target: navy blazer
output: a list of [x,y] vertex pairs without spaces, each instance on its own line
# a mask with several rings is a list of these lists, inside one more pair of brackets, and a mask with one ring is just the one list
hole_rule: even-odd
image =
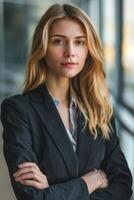
[[[110,136],[110,140],[105,140],[98,131],[98,136],[96,140],[94,138],[87,128],[83,129],[84,124],[84,120],[82,116],[78,114],[78,131],[77,148],[75,153],[63,123],[52,99],[47,90],[46,85],[41,85],[33,90],[21,95],[16,95],[4,100],[1,107],[1,116],[3,127],[3,136],[4,144],[3,148],[4,154],[8,167],[12,185],[17,199],[20,200],[129,200],[132,193],[131,187],[132,185],[132,178],[125,158],[120,148],[118,139],[116,135],[114,119],[112,118],[111,122],[113,130]],[[25,186],[14,181],[13,175],[18,169],[18,165],[24,161],[35,162],[47,177],[49,184],[49,188],[40,190],[29,186]],[[81,177],[83,175],[94,169],[103,169],[108,176],[109,184],[107,188],[102,189],[98,189],[91,194],[88,193],[87,185]]]

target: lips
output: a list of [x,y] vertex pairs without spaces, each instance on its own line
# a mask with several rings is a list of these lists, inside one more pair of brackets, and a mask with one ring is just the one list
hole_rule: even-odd
[[79,63],[73,62],[64,62],[66,63],[62,63],[62,65],[77,65]]
[[67,69],[74,69],[77,65],[79,63],[73,62],[64,62],[66,63],[62,63],[62,66]]

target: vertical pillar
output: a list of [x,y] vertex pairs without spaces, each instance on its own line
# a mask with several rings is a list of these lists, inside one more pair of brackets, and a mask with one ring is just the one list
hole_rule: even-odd
[[116,0],[116,56],[115,60],[116,68],[116,73],[115,71],[117,87],[116,90],[118,92],[115,92],[115,97],[117,101],[117,102],[121,100],[123,97],[123,92],[124,84],[123,77],[124,79],[123,75],[125,74],[123,74],[122,57],[122,49],[123,33],[123,0]]

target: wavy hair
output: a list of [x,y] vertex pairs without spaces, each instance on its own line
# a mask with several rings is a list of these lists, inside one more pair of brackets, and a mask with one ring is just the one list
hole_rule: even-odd
[[88,15],[82,10],[78,7],[71,4],[55,4],[49,8],[42,17],[37,26],[34,33],[32,45],[31,50],[28,61],[27,68],[24,85],[24,93],[34,89],[45,82],[47,73],[45,63],[45,57],[47,50],[48,43],[49,37],[49,33],[52,25],[55,21],[59,19],[63,19],[67,17],[78,20],[82,24],[86,31],[87,38],[88,52],[88,56],[86,60],[85,65],[80,73],[71,79],[70,84],[71,91],[76,100],[80,113],[84,116],[85,124],[88,128],[90,133],[96,138],[100,130],[102,135],[105,139],[108,139],[111,132],[111,127],[110,122],[113,112],[109,97],[108,89],[106,84],[105,75],[103,67],[103,63],[104,59],[102,46],[100,40],[90,19]]

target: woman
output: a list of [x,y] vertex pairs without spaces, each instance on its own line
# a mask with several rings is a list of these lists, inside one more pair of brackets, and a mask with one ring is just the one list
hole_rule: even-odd
[[103,57],[102,48],[97,35],[87,15],[79,8],[75,6],[67,4],[61,5],[56,4],[50,7],[41,19],[35,31],[31,51],[29,58],[27,69],[24,91],[22,95],[16,95],[5,100],[2,104],[2,121],[4,129],[3,135],[4,141],[4,155],[8,166],[12,184],[17,200],[88,200],[129,200],[132,193],[131,189],[132,179],[129,169],[123,154],[120,148],[115,128],[112,108],[109,100],[107,87],[105,81],[103,66]]

